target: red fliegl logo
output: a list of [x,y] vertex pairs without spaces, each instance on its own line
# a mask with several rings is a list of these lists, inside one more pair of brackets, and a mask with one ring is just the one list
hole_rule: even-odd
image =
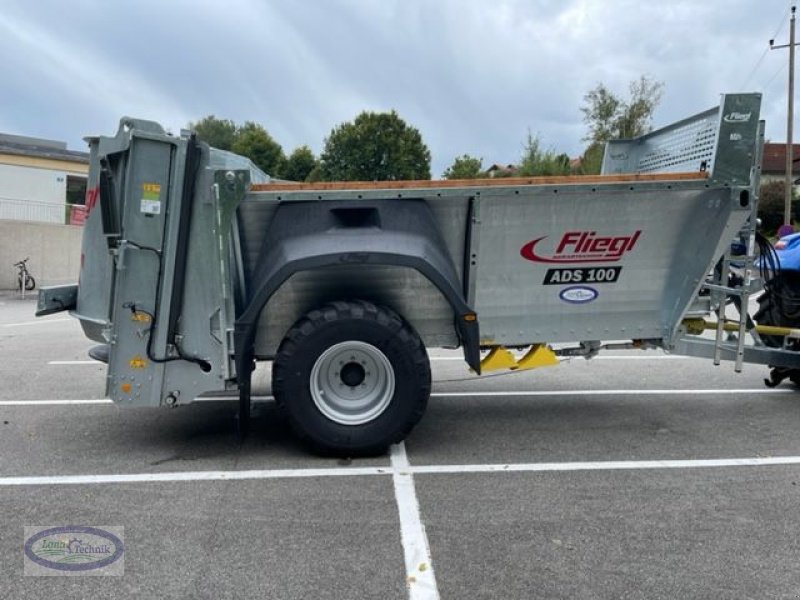
[[99,195],[99,186],[95,186],[95,187],[87,189],[85,196],[85,202],[87,216],[94,207],[98,199]]
[[616,236],[598,236],[596,231],[572,231],[564,233],[552,254],[548,254],[541,249],[547,245],[543,243],[549,236],[544,236],[533,240],[525,244],[520,250],[521,257],[531,261],[545,263],[578,263],[615,262],[621,259],[624,254],[633,250],[641,234],[641,230],[637,230],[630,235]]

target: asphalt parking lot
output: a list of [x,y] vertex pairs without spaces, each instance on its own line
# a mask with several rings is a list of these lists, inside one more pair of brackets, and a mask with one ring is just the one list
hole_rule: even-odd
[[[433,351],[434,394],[425,417],[406,442],[386,457],[348,461],[312,457],[294,439],[270,400],[255,405],[253,431],[241,445],[234,434],[234,402],[206,402],[176,409],[125,409],[103,402],[105,365],[89,362],[79,324],[63,314],[34,320],[34,301],[0,295],[0,559],[3,565],[0,589],[3,597],[309,598],[800,598],[800,394],[789,383],[771,391],[762,385],[767,369],[753,365],[736,375],[731,365],[645,352],[573,361],[555,368],[476,379],[452,353]],[[69,525],[124,526],[125,572],[121,577],[23,577],[23,527]],[[270,394],[262,372],[257,394]]]

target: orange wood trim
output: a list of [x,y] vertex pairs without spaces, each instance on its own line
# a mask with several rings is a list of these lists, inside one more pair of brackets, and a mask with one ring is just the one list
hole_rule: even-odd
[[252,192],[282,192],[373,190],[427,189],[434,188],[491,187],[508,187],[530,185],[555,185],[634,182],[701,180],[707,179],[708,174],[704,172],[681,173],[631,174],[603,175],[581,175],[557,176],[452,180],[379,181],[375,182],[365,182],[361,181],[347,182],[285,183],[254,184],[250,187]]

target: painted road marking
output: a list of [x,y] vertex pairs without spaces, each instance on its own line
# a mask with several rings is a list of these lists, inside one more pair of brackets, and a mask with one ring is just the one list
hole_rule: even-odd
[[[435,392],[431,393],[431,397],[540,397],[639,395],[643,396],[660,395],[749,395],[786,394],[798,394],[797,390],[786,388],[771,389],[767,388],[758,388],[754,389],[724,389],[676,390],[672,389],[644,390],[565,390],[543,391],[515,391]],[[67,400],[45,399],[43,400],[0,400],[0,406],[39,406],[72,405],[114,404],[111,399],[71,399]],[[193,402],[197,403],[208,402],[231,402],[238,401],[238,396],[209,396],[199,397]],[[273,401],[274,397],[269,395],[251,397],[253,402],[262,402]]]
[[197,471],[117,474],[34,476],[22,476],[0,477],[0,487],[44,485],[72,485],[134,483],[158,483],[243,480],[290,479],[324,477],[349,477],[383,475],[394,475],[395,470],[413,475],[527,472],[567,472],[590,471],[645,470],[666,470],[782,466],[800,465],[800,456],[782,456],[778,457],[766,457],[714,459],[666,460],[567,462],[543,463],[519,463],[475,465],[437,465],[398,467],[341,467],[296,469],[212,471]]
[[104,365],[103,361],[91,360],[54,360],[47,363],[49,365]]
[[406,581],[410,600],[438,600],[439,596],[432,563],[429,543],[421,517],[414,482],[403,441],[391,447],[390,457],[395,495],[401,527],[401,540],[404,551],[406,574]]
[[[626,356],[611,355],[607,356],[596,356],[590,361],[603,360],[698,360],[693,357],[671,355],[649,356]],[[94,360],[54,360],[47,363],[49,365],[68,365],[72,366],[81,365],[91,365],[106,364],[102,362]],[[429,361],[451,361],[464,362],[464,358],[459,356],[431,356]],[[561,358],[561,362],[577,362],[583,359],[579,357]]]
[[23,400],[19,401],[9,400],[0,400],[0,406],[47,406],[70,405],[88,405],[109,404],[113,404],[113,401],[109,399],[86,399],[64,400],[57,400],[48,399],[44,400]]
[[[668,355],[643,356],[605,355],[596,356],[587,360],[591,361],[600,360],[699,360],[695,357],[678,355]],[[464,362],[463,356],[429,356],[429,360],[434,361],[457,361]],[[563,362],[570,361],[579,361],[584,359],[579,357],[562,357],[558,359]],[[521,354],[518,358],[522,356]]]
[[16,323],[3,324],[2,327],[6,328],[13,327],[25,326],[38,325],[71,321],[75,320],[71,318],[59,318],[57,319],[43,319],[35,321],[24,322]]
[[483,396],[487,397],[510,396],[528,397],[567,396],[595,396],[618,395],[686,395],[753,394],[798,393],[796,390],[785,388],[778,389],[762,388],[754,389],[653,389],[635,390],[623,389],[601,390],[583,390],[527,391],[495,391],[473,392],[431,392],[431,397],[466,397]]
[[[591,361],[600,360],[699,360],[695,357],[676,355],[633,356],[632,356],[614,355],[600,355],[587,360]],[[575,357],[568,360],[576,360],[581,357]]]

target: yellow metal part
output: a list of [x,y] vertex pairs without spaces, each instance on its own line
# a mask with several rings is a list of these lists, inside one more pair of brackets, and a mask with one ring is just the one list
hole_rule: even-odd
[[516,368],[517,361],[513,354],[508,350],[501,346],[494,346],[486,356],[482,359],[480,364],[481,368],[481,373],[503,369],[511,369]]
[[147,313],[138,311],[132,313],[131,320],[135,322],[146,323],[151,323],[151,316]]
[[137,354],[129,360],[129,367],[132,369],[143,369],[147,367],[147,363],[141,356]]
[[[755,325],[752,329],[759,333],[764,335],[800,337],[800,330],[786,327],[763,325]],[[718,325],[714,322],[710,322],[703,319],[684,319],[683,324],[691,335],[698,335],[702,334],[704,330],[716,330]],[[725,322],[723,325],[723,331],[734,332],[739,332],[739,324],[732,322]]]
[[554,352],[547,346],[543,344],[537,344],[532,346],[524,356],[518,360],[511,351],[501,346],[494,346],[485,357],[481,360],[481,371],[482,373],[504,369],[517,370],[524,370],[557,365],[559,362]]
[[538,344],[532,346],[529,350],[517,363],[516,368],[521,370],[552,366],[559,364],[558,359],[553,350],[543,344]]

